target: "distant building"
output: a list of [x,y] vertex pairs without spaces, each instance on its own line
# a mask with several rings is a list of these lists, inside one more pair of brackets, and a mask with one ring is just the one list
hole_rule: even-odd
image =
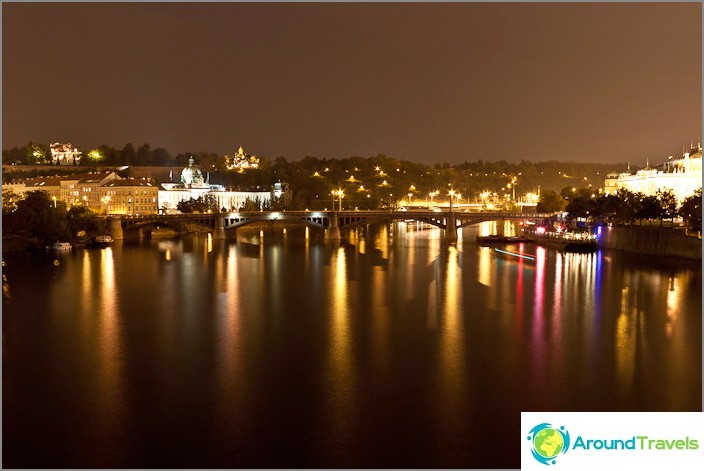
[[137,179],[120,177],[114,171],[77,174],[66,176],[41,177],[14,182],[3,186],[3,190],[10,189],[21,196],[27,192],[41,190],[46,191],[55,202],[62,202],[69,206],[84,205],[93,211],[110,214],[158,214],[158,186],[154,180],[145,178]]
[[108,182],[120,177],[114,172],[107,171],[105,172],[99,172],[83,174],[78,174],[62,177],[60,185],[61,189],[60,200],[70,205],[85,204],[89,209],[98,211],[102,209],[100,198],[100,187]]
[[100,187],[100,196],[101,206],[109,214],[143,215],[154,214],[158,214],[159,210],[158,202],[159,186],[154,180],[147,178],[127,178],[125,179],[115,179],[108,182]]
[[3,190],[10,189],[14,192],[21,195],[29,191],[43,190],[48,192],[51,198],[56,202],[62,202],[69,206],[82,204],[95,211],[110,214],[138,215],[164,213],[178,213],[177,206],[179,202],[206,196],[213,198],[218,210],[229,212],[237,211],[245,207],[248,201],[261,208],[269,204],[273,198],[281,199],[285,204],[290,202],[291,194],[286,183],[276,183],[270,188],[257,187],[242,191],[226,190],[224,186],[209,183],[209,175],[204,176],[200,169],[194,165],[194,159],[190,158],[188,166],[182,170],[179,182],[165,182],[160,185],[152,178],[124,178],[113,172],[94,172],[60,176],[42,177],[11,182],[2,186]]
[[242,146],[240,146],[237,153],[235,153],[232,157],[227,159],[227,168],[231,170],[238,170],[242,171],[248,169],[255,169],[259,167],[259,163],[260,159],[255,156],[246,154]]
[[634,192],[639,192],[650,196],[654,195],[659,191],[671,190],[679,202],[694,194],[695,190],[702,187],[702,147],[700,143],[698,146],[683,154],[682,159],[675,159],[671,157],[658,169],[647,166],[633,174],[629,172],[617,173],[609,173],[606,177],[603,191],[607,194],[614,194],[621,188]]
[[202,172],[194,164],[192,156],[189,160],[189,165],[182,170],[179,182],[167,182],[160,184],[163,189],[159,190],[158,205],[161,211],[165,213],[176,213],[179,202],[206,196],[214,198],[218,210],[224,210],[228,212],[236,211],[244,207],[248,199],[260,208],[269,203],[273,196],[279,198],[287,198],[289,194],[287,184],[279,183],[275,184],[273,189],[259,188],[253,188],[248,191],[238,191],[226,190],[224,186],[210,183],[208,175],[204,176]]
[[54,165],[78,165],[80,162],[82,153],[70,143],[64,144],[56,142],[50,145],[51,158]]
[[51,177],[42,177],[13,181],[7,184],[2,185],[2,190],[10,190],[19,195],[23,195],[30,191],[37,191],[39,190],[46,191],[53,200],[58,201],[63,201],[61,198],[61,177],[53,176]]

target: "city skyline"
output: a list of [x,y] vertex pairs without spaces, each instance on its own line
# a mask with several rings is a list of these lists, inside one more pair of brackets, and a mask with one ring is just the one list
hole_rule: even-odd
[[208,151],[229,154],[241,144],[258,155],[299,160],[307,154],[327,159],[382,154],[426,164],[477,160],[611,162],[658,161],[701,139],[701,38],[701,4],[346,4],[10,4],[3,4],[3,149],[33,142],[71,142],[82,149],[104,144],[120,147],[129,142],[167,148],[171,153]]

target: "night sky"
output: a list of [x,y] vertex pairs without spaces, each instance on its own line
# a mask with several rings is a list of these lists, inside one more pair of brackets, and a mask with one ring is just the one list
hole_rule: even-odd
[[590,162],[660,162],[701,135],[702,8],[700,3],[582,4],[221,4],[2,4],[2,148],[34,143],[71,142],[83,150],[103,143],[120,148],[129,142],[167,148],[173,153],[207,151],[230,154],[242,144],[249,153],[297,160],[307,155],[332,158],[385,154],[410,161],[459,163],[468,160],[552,160]]

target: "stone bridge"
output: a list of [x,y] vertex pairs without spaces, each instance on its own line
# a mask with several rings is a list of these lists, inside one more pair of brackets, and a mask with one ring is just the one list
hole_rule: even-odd
[[350,210],[348,211],[268,211],[203,214],[156,215],[134,216],[107,216],[111,234],[115,239],[124,238],[124,231],[137,230],[157,226],[177,226],[187,224],[196,224],[214,233],[214,238],[219,239],[225,238],[227,233],[235,231],[239,227],[260,222],[296,222],[325,229],[327,239],[341,239],[340,229],[346,229],[377,222],[383,223],[400,220],[418,221],[436,226],[445,230],[445,238],[454,241],[457,237],[457,230],[470,225],[492,220],[536,220],[554,217],[556,213],[473,212],[419,210],[399,211],[377,210]]

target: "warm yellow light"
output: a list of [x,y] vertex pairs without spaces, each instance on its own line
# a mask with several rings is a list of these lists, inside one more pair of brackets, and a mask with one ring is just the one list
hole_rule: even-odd
[[312,176],[315,177],[319,177],[321,176],[319,172],[317,171],[316,170]]

